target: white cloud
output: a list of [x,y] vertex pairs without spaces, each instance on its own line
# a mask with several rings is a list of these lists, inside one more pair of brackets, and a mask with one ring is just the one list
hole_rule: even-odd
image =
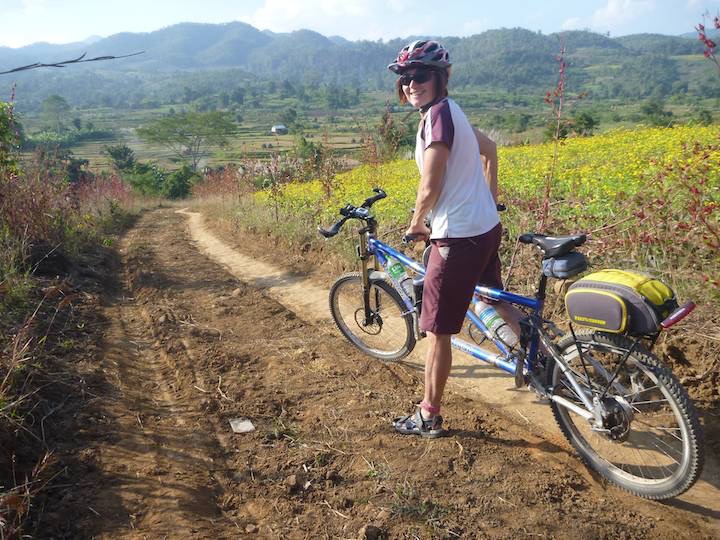
[[44,15],[47,11],[46,0],[22,0],[22,3],[24,14],[30,16]]
[[561,28],[563,30],[576,30],[580,29],[583,23],[581,18],[577,17],[574,17],[567,19],[562,23]]
[[475,19],[472,19],[465,22],[462,27],[462,32],[460,35],[466,36],[480,33],[486,30],[490,29],[490,20],[487,18],[479,18]]
[[607,4],[603,7],[595,11],[592,16],[592,27],[604,30],[612,30],[629,24],[642,18],[655,10],[656,5],[654,0],[607,0]]
[[249,15],[239,15],[238,18],[260,29],[267,29],[277,32],[287,32],[303,28],[313,30],[326,35],[340,35],[349,39],[365,39],[374,40],[389,36],[403,36],[418,32],[417,24],[412,23],[397,14],[412,12],[413,0],[306,0],[299,2],[292,0],[264,0],[261,6]]

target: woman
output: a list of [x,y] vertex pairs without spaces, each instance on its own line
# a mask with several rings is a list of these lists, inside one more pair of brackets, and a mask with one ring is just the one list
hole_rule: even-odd
[[[387,67],[399,75],[396,85],[400,104],[409,103],[420,112],[420,122],[416,139],[415,157],[421,176],[413,218],[406,233],[419,240],[430,239],[433,246],[426,271],[420,328],[427,333],[429,344],[425,365],[425,385],[424,398],[415,413],[394,420],[394,428],[401,433],[435,438],[444,434],[440,412],[440,404],[452,362],[451,336],[461,330],[465,315],[477,282],[502,289],[498,251],[502,229],[496,208],[497,188],[497,155],[495,143],[473,127],[457,104],[448,98],[447,87],[451,66],[447,50],[436,41],[418,40],[403,48],[395,61]],[[424,225],[424,218],[431,214],[431,230]]]

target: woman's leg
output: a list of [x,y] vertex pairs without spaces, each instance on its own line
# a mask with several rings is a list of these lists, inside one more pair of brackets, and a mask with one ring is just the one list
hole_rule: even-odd
[[[451,370],[452,360],[451,335],[447,334],[436,334],[431,332],[427,332],[428,344],[428,349],[425,364],[425,384],[424,399],[421,405],[423,412],[423,417],[428,418],[434,416],[440,406],[445,386]],[[427,410],[427,405],[432,406],[433,410]]]

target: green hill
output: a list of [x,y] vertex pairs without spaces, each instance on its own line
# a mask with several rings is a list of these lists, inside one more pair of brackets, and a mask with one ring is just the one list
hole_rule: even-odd
[[[179,84],[187,85],[188,73],[205,73],[208,79],[228,79],[220,70],[228,70],[271,82],[290,81],[294,87],[314,89],[330,85],[362,90],[387,90],[392,87],[393,75],[384,68],[410,38],[388,41],[350,41],[336,37],[329,38],[309,30],[281,33],[261,31],[245,23],[233,22],[225,24],[182,23],[149,33],[120,33],[95,42],[61,45],[37,44],[17,49],[0,48],[0,71],[39,61],[48,62],[63,60],[85,53],[90,57],[146,51],[141,55],[120,60],[74,66],[70,69],[23,72],[0,77],[0,95],[10,95],[12,84],[17,83],[18,109],[35,111],[44,98],[53,93],[65,95],[73,106],[88,106],[100,103],[112,105],[122,100],[134,106],[150,95],[161,103],[172,103]],[[720,97],[720,77],[702,57],[702,45],[695,39],[654,34],[641,34],[616,38],[585,31],[575,31],[546,35],[520,28],[502,28],[467,37],[439,37],[450,50],[453,63],[453,85],[484,90],[538,95],[553,87],[557,79],[557,57],[561,44],[565,47],[570,85],[574,91],[591,91],[596,97],[640,99],[649,96],[664,98],[674,95],[682,99]],[[174,78],[179,82],[162,91],[161,82]],[[93,80],[92,88],[85,88],[88,78]]]

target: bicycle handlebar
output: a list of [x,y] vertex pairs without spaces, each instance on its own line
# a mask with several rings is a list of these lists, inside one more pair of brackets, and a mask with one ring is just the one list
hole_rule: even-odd
[[330,238],[338,234],[338,233],[347,220],[352,219],[357,219],[366,220],[372,217],[368,209],[376,202],[387,197],[386,192],[380,188],[375,187],[372,191],[376,194],[367,198],[359,208],[349,204],[341,208],[339,212],[343,217],[328,229],[318,226],[318,231],[324,238]]
[[370,197],[365,200],[361,206],[363,208],[370,208],[373,204],[379,200],[386,198],[387,196],[386,192],[380,188],[377,187],[372,190],[377,194]]
[[325,229],[318,225],[318,232],[326,238],[330,238],[338,234],[339,231],[344,224],[350,217],[344,217],[333,225],[330,229]]
[[[374,203],[387,197],[386,192],[377,186],[373,191],[376,195],[369,197],[358,207],[348,204],[339,211],[343,217],[328,229],[318,226],[318,231],[324,238],[330,238],[338,234],[340,230],[347,220],[352,218],[364,220],[372,217],[369,212],[369,209]],[[416,240],[419,235],[412,234],[406,235],[402,236],[402,244],[408,244]],[[499,212],[507,210],[504,204],[497,204],[497,209]]]

